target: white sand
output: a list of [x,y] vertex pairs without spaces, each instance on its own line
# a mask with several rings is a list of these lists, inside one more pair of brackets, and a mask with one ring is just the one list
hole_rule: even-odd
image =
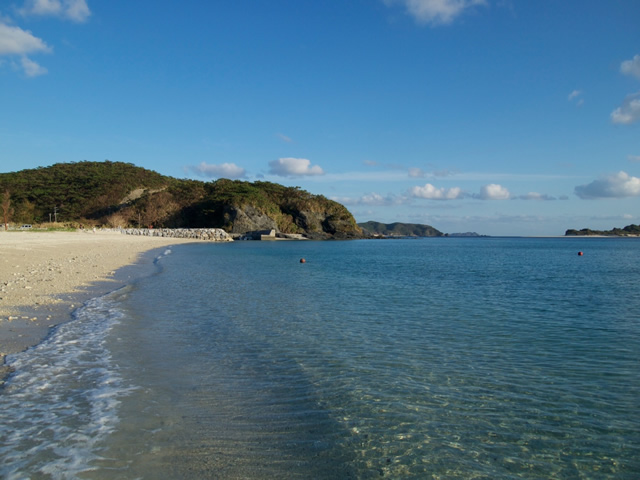
[[[107,282],[113,279],[114,272],[124,266],[135,263],[144,252],[166,246],[197,241],[171,238],[122,235],[116,232],[85,231],[71,232],[11,232],[0,231],[0,368],[6,354],[18,352],[40,342],[52,326],[64,320],[92,286],[101,285],[104,294],[110,289]],[[119,286],[114,281],[113,290]]]

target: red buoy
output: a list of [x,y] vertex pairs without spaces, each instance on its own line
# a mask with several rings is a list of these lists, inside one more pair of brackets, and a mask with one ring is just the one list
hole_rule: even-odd
[[578,256],[583,256],[583,252],[581,251],[579,251],[578,254]]

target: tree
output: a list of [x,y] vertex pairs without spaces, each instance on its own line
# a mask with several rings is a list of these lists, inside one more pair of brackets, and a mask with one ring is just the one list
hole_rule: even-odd
[[36,205],[32,202],[25,199],[21,203],[17,203],[15,209],[12,209],[11,213],[13,216],[15,221],[19,223],[36,223]]
[[9,218],[12,214],[11,203],[11,198],[9,190],[5,190],[2,201],[3,220],[5,231],[8,230],[8,224]]

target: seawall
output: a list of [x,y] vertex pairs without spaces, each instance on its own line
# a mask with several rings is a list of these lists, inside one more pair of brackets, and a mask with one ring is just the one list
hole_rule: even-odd
[[222,242],[233,241],[233,238],[223,230],[218,228],[210,228],[188,229],[179,228],[175,229],[165,228],[152,229],[144,228],[132,228],[130,229],[121,229],[120,232],[126,235],[133,235],[152,236],[173,238],[196,239],[205,241]]

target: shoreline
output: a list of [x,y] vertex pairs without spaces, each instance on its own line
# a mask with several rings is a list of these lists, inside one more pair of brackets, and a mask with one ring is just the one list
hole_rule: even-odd
[[4,364],[6,355],[21,352],[42,342],[54,326],[70,321],[72,312],[88,300],[105,294],[125,285],[135,277],[134,271],[123,267],[136,267],[153,261],[153,256],[145,255],[155,250],[179,244],[192,243],[202,243],[203,240],[160,237],[126,235],[116,232],[85,231],[69,232],[12,232],[0,231],[0,388],[11,369]]

